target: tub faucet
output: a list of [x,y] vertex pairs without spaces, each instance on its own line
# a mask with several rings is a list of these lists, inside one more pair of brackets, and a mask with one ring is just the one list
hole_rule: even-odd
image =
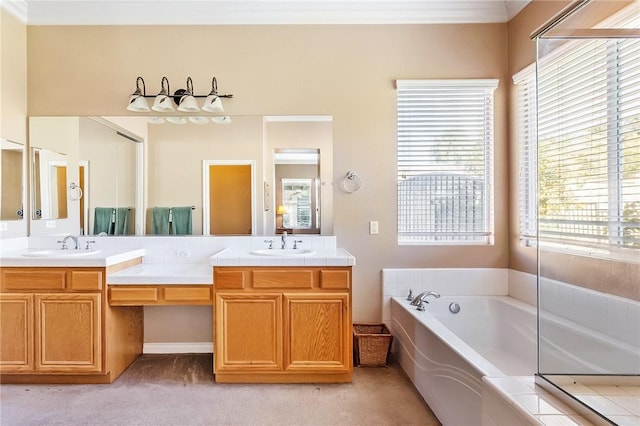
[[74,243],[74,249],[78,249],[78,236],[68,235],[62,241],[58,241],[58,243],[62,243],[62,247],[61,248],[62,250],[66,250],[68,248],[67,245],[68,240],[71,239]]
[[281,249],[285,249],[286,248],[287,232],[288,231],[283,231],[281,238]]
[[436,298],[440,298],[441,296],[438,292],[432,291],[424,291],[417,296],[411,301],[410,305],[420,307],[422,304],[422,302],[429,303],[426,299],[429,296],[433,296]]

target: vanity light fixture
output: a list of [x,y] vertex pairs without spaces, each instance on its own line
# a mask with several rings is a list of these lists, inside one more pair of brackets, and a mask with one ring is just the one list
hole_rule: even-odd
[[[126,109],[133,112],[149,112],[152,110],[158,112],[171,112],[175,111],[173,103],[177,104],[177,110],[183,112],[191,113],[201,111],[195,98],[206,98],[201,110],[211,113],[224,113],[221,98],[232,98],[233,94],[218,94],[217,83],[216,77],[212,77],[211,90],[208,95],[195,95],[192,80],[189,76],[186,81],[186,89],[178,89],[171,95],[169,81],[166,77],[162,77],[161,84],[161,91],[156,95],[146,95],[146,88],[143,78],[139,76],[136,80],[136,90],[129,96],[129,103]],[[154,98],[153,106],[149,108],[146,98]]]
[[186,81],[186,89],[179,89],[176,94],[181,91],[178,103],[178,110],[184,112],[199,112],[200,108],[198,107],[197,102],[193,94],[193,83],[191,77],[188,77]]
[[205,100],[204,104],[202,109],[205,111],[215,113],[224,112],[220,98],[217,92],[217,82],[216,77],[212,77],[212,86],[211,91]]
[[[150,110],[147,102],[145,98],[146,96],[146,89],[144,81],[142,77],[138,77],[136,80],[136,88],[135,92],[130,95],[129,99],[129,103],[127,107],[127,110],[135,112],[149,112]],[[140,88],[140,81],[142,84],[142,91]]]
[[[174,111],[174,108],[172,104],[172,100],[169,95],[170,91],[169,81],[166,77],[162,77],[161,84],[161,90],[155,98],[154,104],[151,109],[158,112],[165,112]],[[166,81],[166,87],[164,86]]]

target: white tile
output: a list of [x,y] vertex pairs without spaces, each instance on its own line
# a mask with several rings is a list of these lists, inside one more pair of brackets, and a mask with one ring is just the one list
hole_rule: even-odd
[[583,418],[579,416],[557,415],[538,415],[537,418],[546,426],[575,426],[592,425],[592,423]]
[[543,395],[521,394],[521,395],[512,395],[513,400],[525,409],[525,410],[534,415],[547,414],[575,414],[574,410],[573,410],[556,400],[552,397]]
[[636,395],[634,396],[640,397],[640,386],[620,386],[618,387],[626,393],[632,395]]
[[575,397],[589,406],[600,413],[606,416],[619,415],[633,415],[633,414],[619,405],[613,402],[602,396],[596,395],[575,395]]
[[608,419],[614,422],[616,425],[621,426],[636,426],[640,425],[640,417],[636,416],[608,416]]
[[591,389],[598,393],[606,396],[611,395],[620,395],[627,396],[625,390],[618,386],[612,385],[590,385]]
[[607,394],[606,397],[632,414],[636,416],[640,416],[640,398],[635,396],[619,395],[615,395]]
[[530,386],[516,377],[504,377],[502,378],[491,378],[490,380],[493,384],[504,392],[504,393],[512,395],[517,394],[531,394],[536,391]]

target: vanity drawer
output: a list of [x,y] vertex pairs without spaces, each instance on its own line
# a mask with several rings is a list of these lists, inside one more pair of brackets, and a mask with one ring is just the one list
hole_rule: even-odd
[[178,304],[180,303],[191,304],[201,303],[206,304],[212,304],[212,288],[209,286],[194,287],[186,286],[176,286],[174,287],[167,287],[163,288],[163,300],[168,304]]
[[214,287],[221,289],[244,289],[249,283],[249,279],[251,274],[251,270],[238,270],[232,269],[230,270],[214,268]]
[[158,303],[158,289],[154,287],[136,287],[120,286],[122,287],[112,286],[109,290],[109,304],[113,306],[137,306]]
[[71,278],[71,289],[74,291],[84,291],[89,290],[94,291],[98,291],[102,289],[103,275],[102,271],[98,270],[84,271],[79,271],[75,270],[70,272]]
[[1,275],[2,290],[7,291],[37,290],[50,291],[63,291],[67,288],[66,269],[61,269],[43,270],[39,268],[21,268],[19,269],[2,269]]
[[266,269],[262,270],[253,270],[253,288],[258,289],[271,289],[275,288],[286,289],[312,289],[314,281],[314,271],[303,269],[299,270],[295,269],[277,270],[279,269]]
[[339,269],[341,270],[320,270],[320,287],[324,289],[349,289],[351,281],[351,271],[349,270]]

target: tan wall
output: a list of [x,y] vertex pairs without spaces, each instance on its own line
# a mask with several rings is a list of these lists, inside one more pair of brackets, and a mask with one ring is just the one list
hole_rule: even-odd
[[[1,6],[0,8],[0,138],[23,144],[27,142],[26,118],[27,114],[27,56],[26,52],[27,38],[27,26]],[[0,239],[27,236],[28,220],[18,220],[6,221],[6,230],[0,231]],[[26,156],[24,156],[23,168],[26,174]],[[25,190],[24,195],[26,203],[27,192]]]
[[[640,265],[620,262],[615,262],[589,257],[576,256],[543,251],[540,256],[541,274],[547,277],[571,283],[607,293],[640,300],[640,288],[637,281],[640,276]],[[569,1],[546,1],[536,0],[530,4],[508,24],[509,47],[508,51],[509,65],[509,75],[511,76],[536,60],[535,42],[528,37],[531,33],[571,2]],[[510,100],[509,159],[510,169],[509,173],[510,213],[509,239],[510,243],[509,267],[531,273],[536,273],[537,269],[536,249],[522,246],[518,238],[518,186],[519,182],[518,135],[514,120],[516,116],[516,100],[514,87],[510,79]],[[586,9],[584,15],[577,15],[570,23],[575,27],[580,27],[583,20],[588,26],[627,5],[629,1],[600,1],[595,7]]]
[[[122,115],[137,76],[145,76],[150,94],[158,91],[161,77],[167,75],[175,91],[188,75],[192,76],[196,92],[207,92],[212,73],[217,76],[220,93],[234,93],[234,99],[224,103],[228,114],[274,115],[281,114],[325,114],[334,116],[334,186],[348,170],[356,170],[363,181],[362,189],[353,195],[334,191],[335,232],[339,244],[355,255],[358,261],[354,271],[354,321],[375,321],[380,319],[380,274],[383,267],[508,267],[507,212],[507,24],[483,25],[239,26],[208,27],[52,26],[29,26],[28,31],[29,115]],[[496,175],[496,242],[494,246],[421,247],[411,246],[398,247],[396,240],[395,109],[396,95],[393,80],[410,78],[499,78],[501,83],[496,93]],[[368,236],[368,220],[379,220],[380,235]],[[185,148],[176,151],[176,157],[184,155]],[[150,152],[149,167],[154,162]]]
[[0,137],[17,142],[26,143],[27,83],[26,75],[27,71],[27,57],[26,53],[27,33],[27,26],[3,8],[0,8],[0,56],[2,65],[0,73]]

